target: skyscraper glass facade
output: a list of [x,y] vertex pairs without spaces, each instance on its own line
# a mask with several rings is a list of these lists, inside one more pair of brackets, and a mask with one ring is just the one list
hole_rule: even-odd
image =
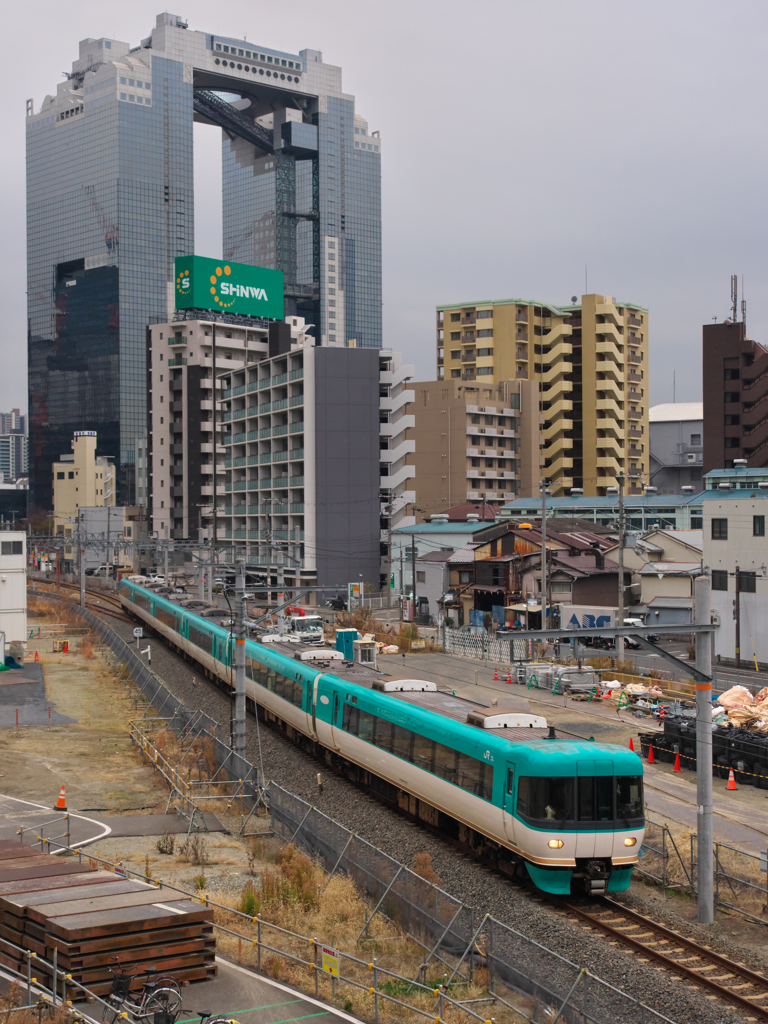
[[[151,35],[135,48],[114,39],[85,39],[70,76],[36,111],[30,102],[27,112],[28,314],[31,505],[49,509],[52,495],[51,465],[67,447],[74,430],[98,430],[100,454],[115,457],[120,501],[135,501],[134,459],[137,441],[147,430],[146,326],[172,317],[174,258],[194,251],[193,120],[223,127],[224,254],[228,259],[284,270],[288,312],[297,311],[313,324],[317,344],[381,347],[380,139],[370,137],[349,96],[341,92],[341,69],[324,64],[317,50],[293,55],[187,29],[178,16],[161,14]],[[252,131],[261,131],[261,148],[253,144]]]

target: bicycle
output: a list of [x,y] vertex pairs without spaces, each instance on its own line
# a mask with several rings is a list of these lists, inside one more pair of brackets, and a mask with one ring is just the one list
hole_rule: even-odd
[[215,1016],[206,1011],[196,1011],[200,1019],[199,1024],[226,1024],[241,1024],[236,1019],[222,1016]]
[[152,1020],[152,1024],[174,1024],[183,1009],[179,983],[172,975],[166,974],[156,975],[156,967],[148,967],[143,970],[146,975],[140,1001],[136,1002],[129,999],[133,968],[124,969],[119,966],[119,958],[113,955],[112,960],[117,965],[108,967],[113,976],[112,988],[104,1004],[102,1016],[102,1024],[116,1024],[117,1019],[125,1010],[129,1011],[136,1020],[145,1021]]

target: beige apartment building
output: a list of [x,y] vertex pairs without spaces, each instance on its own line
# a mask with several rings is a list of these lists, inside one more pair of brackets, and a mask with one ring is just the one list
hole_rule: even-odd
[[[71,532],[71,525],[77,518],[81,507],[116,505],[115,468],[109,458],[96,455],[97,441],[97,431],[76,431],[73,438],[71,453],[63,454],[58,462],[53,464],[54,529],[56,533]],[[65,523],[69,526],[69,530],[65,531]]]
[[507,380],[531,381],[539,388],[542,417],[542,475],[550,481],[553,495],[567,496],[572,488],[583,488],[585,495],[599,496],[616,483],[617,473],[636,474],[647,483],[649,467],[648,389],[648,310],[635,304],[616,301],[612,296],[589,294],[581,297],[581,303],[559,307],[518,298],[437,306],[437,377],[441,380],[492,388]]
[[503,381],[495,386],[465,382],[460,379],[411,383],[415,398],[413,406],[415,450],[410,459],[417,469],[413,484],[416,506],[422,515],[429,515],[465,501],[485,500],[496,503],[534,495],[541,474],[540,435],[541,418],[538,407],[538,388],[535,381],[519,380]]

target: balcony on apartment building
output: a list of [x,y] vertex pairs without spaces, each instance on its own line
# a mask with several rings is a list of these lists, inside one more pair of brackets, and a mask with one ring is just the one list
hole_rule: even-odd
[[630,314],[627,321],[629,326],[638,327],[642,327],[642,320],[636,316],[632,314]]
[[631,363],[638,364],[643,362],[643,357],[642,353],[630,352],[628,356],[628,361]]
[[476,362],[476,353],[474,350],[462,353],[461,360],[463,362]]
[[463,325],[474,325],[476,322],[476,317],[474,313],[462,315],[460,322]]
[[461,375],[461,379],[467,381],[472,381],[476,380],[476,375],[474,371],[466,371]]
[[520,341],[527,342],[528,340],[528,334],[527,330],[523,330],[518,328],[516,335],[516,341]]

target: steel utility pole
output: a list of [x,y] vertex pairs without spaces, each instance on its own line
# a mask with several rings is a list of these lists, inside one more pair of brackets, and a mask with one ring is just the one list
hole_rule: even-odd
[[416,559],[415,538],[415,534],[412,534],[411,543],[412,578],[412,621],[415,622],[416,614]]
[[[617,625],[621,628],[624,624],[624,536],[625,532],[624,525],[624,490],[625,476],[623,471],[616,476],[619,487],[618,558],[619,567],[618,580],[618,620]],[[623,660],[625,652],[623,635],[616,638],[616,656],[619,661]]]
[[542,503],[541,546],[541,629],[547,629],[547,561],[546,538],[547,534],[546,503],[548,480],[541,480]]
[[[278,598],[278,605],[282,605],[284,598],[284,561],[282,549],[278,549],[277,554],[277,576]],[[282,637],[285,631],[285,613],[283,607],[278,610],[278,635]]]
[[79,575],[80,579],[80,606],[85,609],[86,605],[85,576],[86,561],[85,551],[81,544],[79,553],[80,557]]
[[168,575],[168,546],[169,542],[168,533],[168,526],[166,522],[164,529],[165,534],[164,549],[164,576],[166,585],[168,585],[169,580]]
[[735,592],[734,607],[735,629],[735,659],[737,671],[741,667],[740,644],[741,623],[740,622],[740,568],[736,564],[735,571]]
[[[201,537],[199,537],[198,554],[198,558],[199,562],[198,567],[198,574],[199,578],[198,583],[198,596],[201,601],[205,600],[205,572],[203,554],[203,546]],[[198,532],[201,532],[200,527]]]
[[235,753],[244,759],[246,755],[246,703],[245,682],[246,678],[245,665],[246,610],[245,605],[245,564],[240,560],[237,565],[236,588],[235,631]]
[[[713,792],[712,715],[712,683],[699,680],[696,684],[697,726],[696,744],[697,764],[697,844],[698,866],[698,922],[712,925],[714,913],[712,796]],[[711,621],[710,598],[711,584],[709,576],[701,575],[694,580],[694,625],[709,625]],[[711,633],[695,633],[695,669],[711,677],[712,663]]]

